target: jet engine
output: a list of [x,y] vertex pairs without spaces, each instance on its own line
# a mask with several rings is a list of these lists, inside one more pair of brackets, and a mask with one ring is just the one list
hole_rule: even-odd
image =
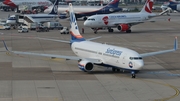
[[78,65],[78,66],[82,71],[89,72],[93,70],[93,63],[92,63],[88,61],[83,60],[79,62]]
[[128,28],[130,28],[128,24],[121,24],[118,26],[118,30],[122,31],[126,31],[130,29]]

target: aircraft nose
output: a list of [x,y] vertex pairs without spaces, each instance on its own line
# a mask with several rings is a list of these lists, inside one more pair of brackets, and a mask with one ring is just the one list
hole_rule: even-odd
[[90,25],[88,21],[87,20],[84,22],[84,26],[89,26]]
[[142,61],[137,61],[135,66],[136,66],[137,69],[142,69],[143,65],[144,67],[144,62]]
[[49,8],[46,8],[44,11],[44,13],[50,13],[48,12]]

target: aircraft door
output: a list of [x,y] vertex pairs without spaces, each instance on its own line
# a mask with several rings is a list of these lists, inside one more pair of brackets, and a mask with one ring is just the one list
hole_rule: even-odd
[[122,54],[122,64],[125,65],[126,63],[126,54],[124,54],[126,53]]

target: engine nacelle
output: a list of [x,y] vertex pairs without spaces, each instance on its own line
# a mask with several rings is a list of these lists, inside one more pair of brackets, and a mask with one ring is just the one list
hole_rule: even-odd
[[78,67],[83,71],[84,71],[88,72],[93,70],[93,63],[90,63],[92,62],[82,60],[82,62],[81,60],[78,64]]
[[177,9],[176,7],[177,11],[180,11],[180,4],[177,4]]
[[114,12],[114,9],[112,8],[109,9],[110,12]]
[[118,26],[118,30],[122,31],[126,31],[130,29],[128,28],[130,28],[128,24],[121,24]]

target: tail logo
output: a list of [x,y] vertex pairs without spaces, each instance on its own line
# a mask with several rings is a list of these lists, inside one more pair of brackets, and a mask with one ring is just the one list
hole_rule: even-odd
[[147,0],[145,8],[145,11],[149,13],[152,13],[153,0]]
[[103,20],[105,25],[109,24],[108,23],[108,16],[107,16],[103,17],[102,21]]
[[[76,24],[76,19],[73,13],[71,11],[70,16],[70,22],[71,24],[74,23],[76,31],[78,29],[77,22]],[[71,27],[73,27],[72,25]]]

